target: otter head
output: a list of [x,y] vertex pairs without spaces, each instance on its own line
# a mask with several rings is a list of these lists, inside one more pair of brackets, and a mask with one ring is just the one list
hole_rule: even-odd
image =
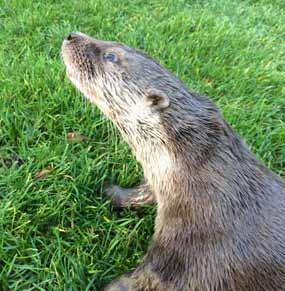
[[62,53],[69,77],[72,82],[89,100],[97,105],[118,127],[124,137],[135,150],[135,152],[147,150],[144,155],[151,156],[149,145],[160,143],[160,146],[152,147],[152,149],[172,147],[171,153],[175,147],[179,150],[185,150],[183,144],[189,148],[189,139],[193,141],[196,148],[205,148],[209,136],[208,131],[212,131],[211,120],[212,113],[216,114],[216,110],[208,99],[189,92],[182,82],[146,54],[138,50],[116,42],[98,40],[81,33],[71,33],[65,39],[62,46]]
[[[81,33],[71,33],[65,39],[62,46],[62,51],[63,59],[66,65],[68,76],[72,82],[90,101],[95,103],[105,114],[119,126],[119,129],[129,135],[133,133],[137,135],[136,131],[146,129],[148,131],[144,134],[140,134],[140,136],[154,136],[151,130],[155,130],[161,133],[161,117],[170,106],[171,101],[167,89],[167,80],[171,78],[169,72],[164,69],[156,62],[142,52],[119,43],[106,41],[97,40]],[[173,85],[173,75],[171,84]]]

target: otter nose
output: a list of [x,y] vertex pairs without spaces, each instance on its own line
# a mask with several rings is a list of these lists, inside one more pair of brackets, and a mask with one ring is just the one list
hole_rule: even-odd
[[79,34],[75,32],[72,32],[68,34],[65,38],[66,40],[70,41],[75,39],[79,37]]

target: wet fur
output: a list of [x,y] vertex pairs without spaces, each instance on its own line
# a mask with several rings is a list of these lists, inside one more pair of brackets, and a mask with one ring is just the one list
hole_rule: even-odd
[[[118,127],[124,138],[130,145],[143,168],[146,183],[136,189],[113,188],[108,192],[115,194],[114,203],[120,206],[137,205],[156,201],[158,206],[155,224],[155,232],[148,251],[141,264],[128,276],[120,278],[107,286],[104,290],[133,290],[246,291],[278,291],[285,290],[285,182],[264,166],[249,150],[240,138],[224,120],[215,105],[206,97],[189,91],[182,82],[144,53],[120,44],[95,40],[83,34],[79,34],[71,41],[65,41],[62,48],[63,56],[71,80],[83,94],[98,106]],[[169,98],[169,107],[160,111],[144,102],[149,88],[157,90]],[[120,56],[120,62],[115,64],[107,64],[101,59],[102,52],[112,50]],[[125,205],[120,201],[127,201]]]

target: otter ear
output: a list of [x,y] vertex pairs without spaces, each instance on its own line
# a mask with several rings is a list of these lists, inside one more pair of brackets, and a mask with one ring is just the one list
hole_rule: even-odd
[[168,107],[170,103],[170,101],[167,95],[163,92],[159,90],[155,89],[147,89],[145,93],[145,101],[147,105],[155,110],[162,110]]

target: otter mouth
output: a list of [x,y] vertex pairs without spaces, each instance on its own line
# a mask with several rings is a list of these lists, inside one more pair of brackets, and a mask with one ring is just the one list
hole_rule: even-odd
[[68,78],[75,87],[90,101],[98,106],[99,99],[98,90],[96,90],[96,78],[94,78],[94,70],[97,65],[96,60],[91,53],[96,41],[90,37],[82,33],[78,32],[68,34],[63,41],[61,49],[61,53],[63,61],[66,67],[66,74]]
[[87,70],[86,66],[87,60],[84,51],[84,47],[86,43],[90,42],[90,38],[86,35],[80,32],[75,33],[74,32],[67,35],[62,43],[61,52],[63,60],[66,66],[67,72],[67,76],[71,79],[81,79]]
[[77,78],[79,74],[80,71],[78,69],[76,65],[78,61],[77,60],[76,54],[77,54],[75,50],[74,44],[65,39],[63,42],[61,50],[62,58],[66,67],[66,71],[68,78]]
[[62,44],[61,51],[62,58],[65,64],[68,78],[72,81],[76,79],[77,81],[85,84],[85,85],[93,79],[94,75],[98,70],[98,57],[96,53],[100,54],[100,50],[98,47],[98,43],[103,42],[89,37],[89,36],[79,32],[75,33],[71,33],[66,36]]
[[66,75],[71,81],[74,80],[80,79],[80,75],[74,70],[70,68],[67,67],[66,70]]

